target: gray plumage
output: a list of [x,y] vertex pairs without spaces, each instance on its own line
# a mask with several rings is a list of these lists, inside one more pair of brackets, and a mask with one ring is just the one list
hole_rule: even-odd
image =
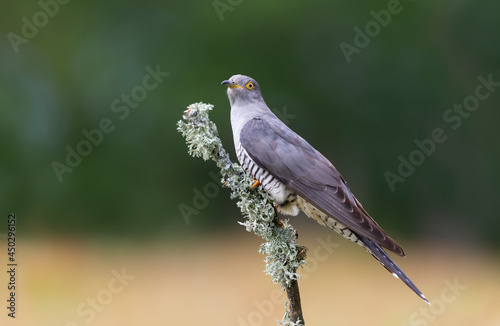
[[268,108],[261,94],[259,84],[252,78],[242,75],[236,75],[221,83],[228,87],[227,92],[231,107],[231,123],[237,156],[244,169],[255,179],[259,181],[264,189],[273,199],[280,213],[296,216],[300,210],[323,225],[330,227],[344,237],[362,246],[396,277],[400,279],[424,300],[428,302],[421,292],[392,260],[387,255],[381,246],[403,257],[405,256],[403,249],[373,220],[352,193],[343,178],[331,163],[305,140],[290,129]]

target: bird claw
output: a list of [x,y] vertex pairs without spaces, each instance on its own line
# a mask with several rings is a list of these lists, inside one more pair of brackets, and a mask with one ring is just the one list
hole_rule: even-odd
[[306,254],[307,248],[302,248],[304,249],[301,249],[297,255],[297,258],[298,260],[302,260],[302,256]]
[[256,180],[257,179],[252,179],[254,182],[252,186],[251,185],[251,189],[255,189],[254,188],[261,185],[260,181]]

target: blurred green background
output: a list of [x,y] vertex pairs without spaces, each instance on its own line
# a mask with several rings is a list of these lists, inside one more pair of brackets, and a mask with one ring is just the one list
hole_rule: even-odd
[[[216,105],[211,117],[216,123],[226,148],[235,159],[229,119],[229,103],[220,82],[239,72],[253,77],[259,82],[268,105],[294,129],[333,162],[369,213],[404,246],[411,243],[425,265],[425,254],[417,248],[461,250],[468,248],[471,257],[485,251],[495,256],[484,263],[498,267],[495,251],[499,246],[500,140],[500,87],[492,86],[488,99],[478,100],[473,112],[453,113],[454,104],[473,103],[480,77],[500,82],[499,1],[401,1],[389,20],[379,12],[397,4],[393,1],[228,1],[71,1],[65,4],[43,1],[2,2],[0,53],[0,214],[17,213],[21,244],[24,240],[27,252],[51,239],[61,244],[47,247],[48,252],[77,242],[95,254],[104,246],[129,248],[136,244],[161,243],[158,256],[174,254],[186,246],[205,246],[205,242],[234,234],[241,236],[256,251],[259,242],[237,225],[240,214],[226,189],[221,188],[199,208],[193,201],[197,193],[213,182],[209,172],[217,172],[214,164],[189,157],[183,137],[176,130],[176,124],[189,104],[202,101]],[[408,160],[412,152],[419,149],[414,140],[430,139],[435,128],[442,128],[447,137],[411,174],[390,188],[384,172],[398,173],[399,155]],[[81,131],[97,129],[105,118],[114,128],[74,167],[59,178],[53,168],[54,160],[66,166],[67,146],[77,151],[78,144],[87,139]],[[149,67],[167,73],[154,89],[140,92]],[[302,215],[291,222],[307,237],[324,231]],[[381,283],[389,277],[361,250],[354,248],[372,268],[381,270]],[[362,43],[347,61],[340,44],[354,45]],[[134,108],[118,108],[132,91]],[[376,22],[373,12],[386,18],[385,27]],[[180,205],[192,207],[192,215],[182,214]],[[370,37],[359,36],[356,27],[365,33],[368,25]],[[252,258],[261,271],[260,257]],[[262,284],[269,280],[262,274]]]

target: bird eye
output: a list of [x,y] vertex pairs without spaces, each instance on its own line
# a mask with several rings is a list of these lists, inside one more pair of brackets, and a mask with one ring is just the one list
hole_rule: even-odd
[[246,86],[247,89],[250,90],[254,89],[254,86],[253,81],[252,83],[251,81],[247,83]]

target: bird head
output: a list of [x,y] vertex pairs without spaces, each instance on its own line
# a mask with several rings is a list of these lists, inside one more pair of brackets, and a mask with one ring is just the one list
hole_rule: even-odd
[[247,104],[254,102],[259,102],[263,101],[259,85],[253,78],[243,75],[234,75],[229,80],[225,80],[220,84],[227,86],[227,92],[231,105],[238,103],[242,103]]

